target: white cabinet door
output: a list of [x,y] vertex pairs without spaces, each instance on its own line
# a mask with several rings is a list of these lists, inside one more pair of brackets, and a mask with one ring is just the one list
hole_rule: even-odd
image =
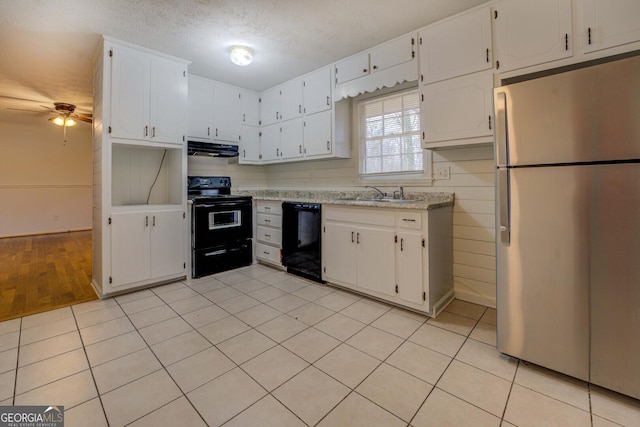
[[322,111],[331,109],[331,72],[330,68],[324,68],[305,77],[303,83],[303,102],[304,106],[303,111],[305,115],[313,114]]
[[538,0],[534,2],[526,2],[518,0],[504,0],[496,6],[497,17],[495,21],[497,50],[496,55],[496,67],[500,72],[504,72],[565,58],[572,57],[572,15],[571,0]]
[[357,282],[358,286],[391,296],[395,295],[395,232],[392,230],[369,227],[358,227],[356,232],[357,256]]
[[332,125],[331,121],[332,111],[324,111],[311,115],[304,116],[304,145],[305,157],[310,158],[327,156],[331,154],[332,150]]
[[424,304],[423,295],[423,258],[422,235],[418,232],[408,232],[402,231],[398,233],[396,248],[396,269],[398,289],[398,297],[406,301],[416,304]]
[[214,86],[212,81],[196,77],[190,76],[188,80],[189,87],[188,94],[188,111],[187,122],[188,128],[187,135],[191,137],[211,140],[211,130],[213,126],[214,94]]
[[241,102],[242,112],[242,124],[250,126],[259,126],[260,118],[260,109],[259,94],[255,92],[244,89],[240,89]]
[[487,71],[470,75],[435,83],[424,86],[423,93],[424,98],[421,104],[421,126],[423,130],[423,143],[426,149],[429,143],[458,139],[488,136],[493,135],[492,101],[493,83],[492,71]]
[[216,83],[214,89],[214,122],[213,139],[237,143],[239,142],[242,122],[241,102],[239,89],[224,84]]
[[302,115],[303,89],[302,84],[302,80],[296,79],[283,84],[280,88],[281,100],[281,111],[280,120],[289,120],[303,116]]
[[149,55],[136,50],[120,46],[113,46],[111,60],[111,89],[110,110],[110,136],[114,138],[121,138],[143,140],[148,139],[149,133],[149,97],[150,59]]
[[415,57],[415,36],[411,35],[383,44],[371,50],[370,54],[371,64],[371,71],[373,73],[407,62],[412,61]]
[[165,58],[152,56],[150,70],[150,99],[149,137],[152,141],[182,144],[184,142],[187,104],[188,83],[186,65]]
[[635,42],[640,41],[640,0],[579,0],[578,5],[580,9],[578,26],[581,36],[583,51],[587,53]]
[[425,84],[439,81],[492,68],[491,10],[483,8],[434,25],[422,31],[419,35],[421,41],[420,68],[422,75],[421,79]]
[[369,74],[370,73],[369,64],[369,53],[368,52],[340,61],[336,63],[336,84],[341,84]]
[[185,271],[185,245],[184,240],[185,220],[183,216],[183,210],[178,210],[159,211],[150,213],[150,245],[151,277],[158,278],[178,274]]
[[281,159],[280,145],[281,131],[280,124],[277,123],[261,127],[261,131],[260,143],[262,158],[263,161],[272,161]]
[[259,128],[252,126],[242,126],[241,133],[241,138],[239,146],[240,153],[239,154],[239,163],[256,163],[260,161],[260,147]]
[[111,276],[112,282],[109,286],[116,289],[123,286],[150,278],[150,246],[149,235],[150,231],[149,214],[145,212],[136,212],[134,213],[113,213],[110,233],[111,241]]
[[324,228],[322,243],[323,280],[334,281],[355,285],[357,280],[356,261],[357,254],[355,241],[356,233],[353,226],[337,223],[327,222]]
[[280,87],[275,87],[262,92],[260,99],[260,124],[264,126],[279,122],[280,118],[281,105],[280,102]]
[[303,118],[297,118],[292,120],[284,121],[280,124],[281,128],[280,144],[281,156],[281,160],[290,160],[303,157],[304,153],[304,147]]

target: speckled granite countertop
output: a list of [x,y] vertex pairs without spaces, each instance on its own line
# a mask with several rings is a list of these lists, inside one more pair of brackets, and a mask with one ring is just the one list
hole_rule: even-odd
[[250,195],[257,200],[280,201],[289,201],[326,204],[356,206],[363,206],[380,208],[409,209],[429,210],[453,205],[454,201],[454,194],[442,192],[434,192],[406,193],[404,198],[411,201],[396,202],[388,201],[360,200],[354,200],[359,197],[370,199],[375,195],[372,191],[349,191],[295,190],[246,190],[239,191],[235,194]]

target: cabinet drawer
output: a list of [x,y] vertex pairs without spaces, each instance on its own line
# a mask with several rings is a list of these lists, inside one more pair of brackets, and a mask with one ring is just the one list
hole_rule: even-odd
[[282,215],[282,202],[276,201],[257,201],[257,213],[265,213],[275,215]]
[[281,247],[282,233],[280,229],[269,228],[261,226],[257,226],[257,240],[264,243],[275,244]]
[[260,243],[256,243],[255,247],[256,249],[256,258],[263,259],[272,262],[277,263],[281,263],[281,250],[275,247]]
[[421,221],[422,217],[421,213],[417,212],[396,212],[396,223],[398,228],[417,229],[421,229],[422,227]]
[[395,224],[395,218],[394,211],[386,209],[343,207],[332,207],[323,208],[323,217],[327,220],[331,220],[347,222],[352,222],[360,224],[386,226],[393,227]]
[[257,225],[269,226],[272,227],[281,228],[281,216],[261,213],[257,213]]

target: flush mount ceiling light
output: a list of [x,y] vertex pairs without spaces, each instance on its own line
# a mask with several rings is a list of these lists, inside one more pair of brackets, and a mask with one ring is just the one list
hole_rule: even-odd
[[253,52],[250,48],[243,46],[233,46],[230,51],[230,58],[233,63],[240,66],[247,66],[252,63],[253,56]]

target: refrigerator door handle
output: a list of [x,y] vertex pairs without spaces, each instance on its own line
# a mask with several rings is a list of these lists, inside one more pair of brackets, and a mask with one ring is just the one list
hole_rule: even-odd
[[494,102],[495,108],[495,123],[496,151],[496,162],[498,166],[507,166],[507,148],[508,138],[506,118],[507,112],[507,106],[506,91],[498,92],[496,89]]
[[509,177],[509,169],[498,169],[496,177],[497,183],[497,211],[498,216],[497,220],[498,226],[498,231],[500,235],[500,241],[503,243],[510,243],[510,200]]

